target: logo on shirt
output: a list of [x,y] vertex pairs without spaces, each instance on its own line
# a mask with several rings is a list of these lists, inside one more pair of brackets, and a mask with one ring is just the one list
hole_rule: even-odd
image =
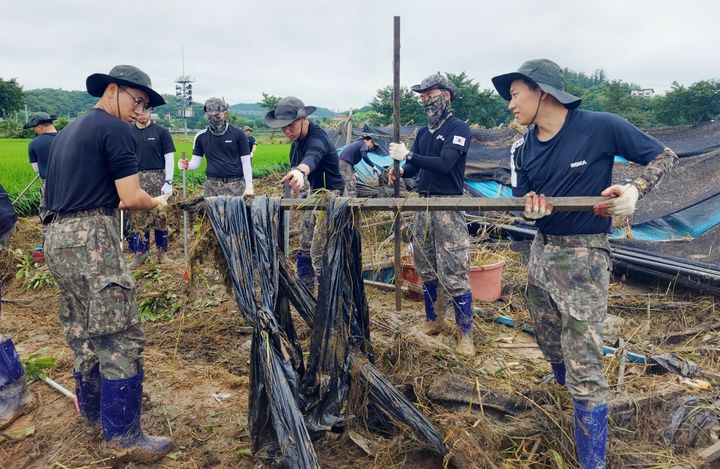
[[445,139],[445,137],[443,135],[439,135],[435,138],[442,141],[446,140]]
[[233,141],[231,140],[225,140],[225,143],[233,143]]
[[153,141],[156,139],[153,137],[148,137],[147,141],[148,140],[149,141]]
[[462,146],[464,146],[466,141],[466,138],[456,135],[457,136],[453,136],[453,140],[452,143],[455,144]]
[[584,160],[580,160],[582,161],[572,162],[570,165],[571,168],[576,168],[582,166],[587,165],[587,162]]

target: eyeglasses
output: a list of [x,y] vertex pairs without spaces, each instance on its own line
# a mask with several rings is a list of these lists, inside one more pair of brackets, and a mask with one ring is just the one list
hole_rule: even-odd
[[144,111],[146,111],[150,109],[151,108],[150,104],[143,99],[137,97],[131,93],[124,87],[120,87],[120,89],[126,93],[134,100],[135,104],[135,109],[140,108]]

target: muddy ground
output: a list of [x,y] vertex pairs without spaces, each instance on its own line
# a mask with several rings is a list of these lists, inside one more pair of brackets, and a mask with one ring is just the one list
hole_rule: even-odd
[[[314,443],[323,467],[574,467],[570,396],[564,388],[542,379],[551,371],[530,334],[511,329],[479,316],[475,318],[476,359],[467,360],[455,355],[452,312],[447,315],[444,333],[437,338],[425,338],[415,328],[423,316],[423,303],[405,298],[400,312],[395,311],[394,293],[367,287],[366,291],[371,311],[372,338],[378,368],[425,412],[444,434],[450,453],[445,458],[432,454],[408,434],[401,432],[378,434],[366,429],[361,419],[351,419],[346,432],[327,435]],[[149,433],[173,436],[174,450],[153,468],[258,467],[263,463],[252,456],[248,424],[248,375],[250,331],[242,321],[233,297],[218,278],[211,256],[204,253],[205,263],[194,268],[192,282],[183,283],[182,236],[177,230],[171,238],[171,264],[161,265],[149,261],[136,274],[139,304],[144,305],[146,345],[143,427]],[[710,389],[703,390],[678,382],[675,374],[651,374],[646,366],[625,363],[622,386],[616,389],[620,364],[619,354],[605,358],[607,379],[612,385],[609,467],[699,467],[702,461],[698,451],[716,442],[718,429],[704,423],[698,432],[684,424],[670,439],[666,430],[673,413],[689,397],[699,397],[689,413],[704,411],[717,415],[720,332],[707,326],[720,321],[716,299],[663,284],[624,281],[617,277],[610,288],[610,312],[615,319],[608,329],[608,344],[622,337],[628,350],[639,353],[673,352],[700,365]],[[107,467],[112,463],[100,449],[101,435],[85,433],[70,402],[42,382],[29,385],[37,403],[33,411],[0,434],[0,468]],[[55,288],[23,289],[23,279],[10,278],[6,283],[0,331],[14,340],[22,358],[40,350],[59,360],[48,376],[72,390],[72,356],[61,335],[57,317],[58,299]],[[525,269],[522,257],[502,243],[497,246],[506,258],[503,295],[496,303],[476,303],[490,317],[505,314],[519,323],[530,322],[522,290]],[[364,255],[366,264],[380,264],[390,258],[389,228],[373,217],[364,220]],[[34,219],[21,219],[12,247],[28,252],[41,241],[39,227]],[[5,252],[0,266],[14,277],[16,261]],[[195,218],[192,242],[201,251],[204,243],[195,243],[203,231]],[[298,320],[299,337],[307,344],[310,331]],[[273,180],[256,192],[277,192]],[[667,337],[689,329],[687,336]],[[352,414],[360,414],[362,409],[347,409]]]

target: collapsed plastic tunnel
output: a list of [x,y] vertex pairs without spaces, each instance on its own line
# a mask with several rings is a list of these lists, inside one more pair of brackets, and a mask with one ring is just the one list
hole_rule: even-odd
[[[255,456],[282,462],[288,466],[305,468],[320,467],[311,439],[329,430],[341,431],[349,414],[370,419],[368,426],[376,428],[398,427],[411,432],[431,450],[440,455],[448,452],[438,429],[373,366],[369,324],[369,313],[362,280],[360,235],[353,222],[352,212],[344,198],[331,198],[327,203],[328,241],[316,300],[288,266],[278,247],[280,199],[261,196],[254,199],[248,208],[242,197],[215,197],[206,199],[206,209],[227,265],[229,275],[240,313],[253,330],[251,352],[249,418]],[[291,302],[312,331],[307,364],[298,340],[289,307]],[[354,387],[360,387],[367,400],[362,409],[352,409],[348,398]],[[259,286],[260,298],[255,297]]]

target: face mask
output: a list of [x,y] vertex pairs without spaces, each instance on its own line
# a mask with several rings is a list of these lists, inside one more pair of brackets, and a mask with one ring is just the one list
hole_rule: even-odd
[[223,118],[212,118],[208,117],[208,122],[210,131],[215,135],[222,135],[227,129],[228,124],[227,119]]
[[445,94],[444,92],[423,103],[423,110],[427,113],[429,122],[428,127],[432,130],[439,128],[446,119],[450,106],[450,102],[445,98]]

